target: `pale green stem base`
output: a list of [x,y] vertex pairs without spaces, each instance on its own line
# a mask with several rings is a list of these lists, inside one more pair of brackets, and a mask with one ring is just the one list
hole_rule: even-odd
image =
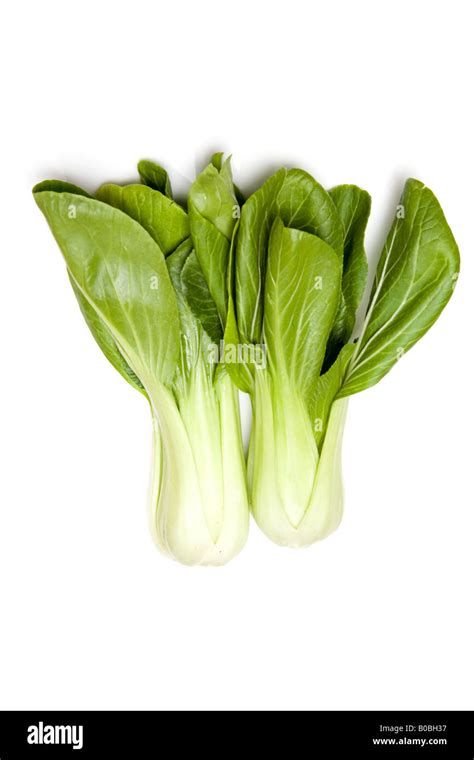
[[264,533],[277,544],[294,547],[307,546],[327,536],[337,528],[342,517],[343,507],[343,491],[341,469],[341,457],[342,439],[348,399],[337,400],[333,403],[321,452],[318,452],[308,412],[300,399],[288,388],[275,388],[266,372],[257,373],[253,401],[253,424],[248,466],[251,507],[256,521]]

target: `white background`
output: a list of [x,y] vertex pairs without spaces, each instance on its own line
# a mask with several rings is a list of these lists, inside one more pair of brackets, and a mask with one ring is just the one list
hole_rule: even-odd
[[[473,299],[472,33],[468,2],[404,2],[211,2],[53,2],[10,3],[2,27],[1,252],[0,307],[1,311],[0,708],[198,708],[303,709],[474,708],[473,603],[474,537],[472,359]],[[181,190],[216,149],[233,152],[236,181],[247,191],[280,164],[303,166],[327,186],[352,181],[370,190],[374,201],[367,239],[371,261],[379,251],[406,176],[419,177],[437,193],[461,249],[463,268],[456,294],[434,328],[377,387],[351,399],[344,450],[346,514],[335,535],[305,551],[274,547],[253,525],[247,548],[224,569],[186,568],[159,556],[148,533],[145,508],[152,435],[147,405],[108,364],[89,335],[70,290],[61,256],[30,194],[31,185],[46,177],[66,178],[93,190],[102,180],[132,180],[137,159],[148,157],[164,163]]]

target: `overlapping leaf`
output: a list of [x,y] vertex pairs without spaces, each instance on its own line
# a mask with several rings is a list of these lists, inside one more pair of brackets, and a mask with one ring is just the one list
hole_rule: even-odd
[[358,309],[366,286],[368,267],[364,244],[365,231],[370,212],[371,200],[367,192],[354,185],[341,185],[333,188],[330,192],[343,227],[344,245],[344,257],[342,283],[342,296],[326,351],[325,366],[329,367],[337,356],[342,347],[350,338],[354,329]]
[[140,177],[143,183],[149,187],[160,192],[171,199],[173,198],[171,185],[169,177],[165,169],[159,165],[149,160],[141,160],[138,164],[138,169]]
[[280,217],[284,225],[316,235],[333,248],[342,261],[343,257],[343,228],[333,201],[327,192],[306,172],[296,169],[288,170],[283,168],[267,180],[246,202],[242,208],[235,258],[236,315],[239,333],[243,341],[250,343],[260,343],[263,322],[265,274],[268,243],[272,226],[276,217]]
[[105,203],[121,210],[130,217],[138,222],[152,237],[166,256],[173,252],[190,235],[188,216],[182,207],[159,191],[144,185],[133,185],[121,186],[113,184],[104,184],[99,189],[96,197]]
[[179,349],[179,321],[176,297],[169,278],[163,254],[157,244],[139,224],[120,211],[97,200],[70,193],[45,190],[40,186],[35,193],[35,199],[46,218],[65,258],[70,275],[82,295],[107,327],[126,362],[146,387],[146,380],[153,378],[165,384],[171,384],[175,372]]
[[263,331],[267,353],[267,364],[273,375],[282,383],[287,378],[291,387],[299,390],[304,398],[309,399],[322,365],[325,349],[339,302],[341,282],[342,264],[340,258],[329,245],[315,235],[297,229],[286,227],[278,217],[273,223],[268,246],[264,306],[264,324]]
[[238,218],[238,203],[235,196],[229,159],[222,162],[222,154],[216,154],[211,162],[199,175],[190,188],[188,205],[191,233],[197,257],[212,296],[217,306],[223,328],[224,328],[227,314],[227,273],[231,240],[235,224]]

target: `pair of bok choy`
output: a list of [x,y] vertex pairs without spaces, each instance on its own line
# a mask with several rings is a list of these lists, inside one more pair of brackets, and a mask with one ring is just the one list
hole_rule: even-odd
[[[378,264],[367,311],[357,338],[353,337],[368,270],[363,238],[370,211],[370,195],[354,185],[341,185],[328,192],[304,170],[282,168],[245,200],[232,179],[230,160],[218,153],[190,187],[186,207],[174,200],[167,172],[151,161],[139,162],[140,183],[123,186],[105,183],[94,196],[69,183],[50,179],[34,187],[35,200],[45,216],[63,254],[69,278],[85,320],[101,350],[123,377],[148,399],[153,421],[154,455],[150,494],[150,518],[153,537],[159,549],[185,564],[223,564],[240,551],[246,541],[250,507],[261,530],[279,545],[307,546],[335,530],[342,516],[341,447],[348,397],[377,383],[436,320],[452,294],[459,270],[459,250],[434,194],[418,180],[408,179]],[[243,456],[238,391],[251,395],[252,425],[247,462]]]

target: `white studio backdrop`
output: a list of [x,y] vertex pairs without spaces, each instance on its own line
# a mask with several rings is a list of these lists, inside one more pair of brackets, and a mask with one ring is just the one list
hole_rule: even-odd
[[[469,4],[462,2],[294,2],[186,3],[84,1],[79,4],[17,2],[5,11],[0,52],[3,76],[2,165],[1,391],[0,564],[0,709],[119,709],[472,709],[474,615],[472,601],[474,560],[472,355],[473,295],[472,172],[472,47]],[[65,178],[92,190],[104,180],[122,181],[134,178],[137,159],[148,157],[163,163],[182,192],[215,149],[232,152],[236,182],[248,191],[281,164],[303,166],[326,186],[353,181],[371,192],[373,203],[366,244],[372,263],[380,250],[406,176],[421,178],[438,196],[462,252],[462,270],[455,295],[436,325],[378,386],[351,399],[344,445],[345,517],[336,534],[307,550],[286,550],[270,544],[252,524],[247,547],[237,559],[221,569],[185,568],[158,555],[149,536],[145,511],[152,429],[146,404],[107,363],[87,331],[69,287],[61,256],[29,192],[34,183],[46,177]]]

